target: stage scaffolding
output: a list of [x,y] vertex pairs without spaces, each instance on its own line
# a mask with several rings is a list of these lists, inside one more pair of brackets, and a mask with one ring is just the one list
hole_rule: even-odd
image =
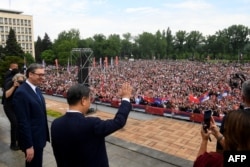
[[93,50],[90,48],[73,48],[71,51],[71,66],[72,64],[72,60],[74,59],[78,68],[78,83],[85,84],[85,85],[89,85],[89,71],[90,67],[89,67],[92,62]]

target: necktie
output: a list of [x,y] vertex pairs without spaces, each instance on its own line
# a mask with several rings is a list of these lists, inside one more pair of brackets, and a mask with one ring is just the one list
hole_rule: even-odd
[[41,102],[42,102],[42,99],[40,93],[39,88],[36,87],[35,90],[36,90],[36,94]]

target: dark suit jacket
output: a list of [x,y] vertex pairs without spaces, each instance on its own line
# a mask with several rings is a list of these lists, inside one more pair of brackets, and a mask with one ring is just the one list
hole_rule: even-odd
[[96,117],[86,117],[80,113],[76,113],[68,112],[63,116],[54,120],[51,126],[51,131],[52,145],[54,153],[57,163],[58,167],[109,167],[105,143],[105,136],[106,136],[122,128],[126,123],[128,115],[131,109],[131,104],[126,101],[122,101],[120,108],[116,114],[114,119],[106,120],[102,120]]
[[13,99],[13,105],[15,113],[16,113],[19,127],[19,144],[21,148],[23,151],[32,146],[35,148],[39,148],[40,149],[45,147],[46,143],[46,141],[49,141],[49,133],[47,121],[46,109],[45,105],[45,101],[40,91],[41,100],[38,96],[26,82],[19,86],[19,87],[14,94]]

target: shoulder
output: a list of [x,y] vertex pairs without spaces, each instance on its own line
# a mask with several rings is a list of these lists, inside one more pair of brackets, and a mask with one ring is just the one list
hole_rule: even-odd
[[209,166],[218,167],[222,167],[223,165],[223,154],[222,154],[215,152],[205,152],[205,153],[201,155],[198,157],[197,158],[194,163],[194,167],[202,167]]

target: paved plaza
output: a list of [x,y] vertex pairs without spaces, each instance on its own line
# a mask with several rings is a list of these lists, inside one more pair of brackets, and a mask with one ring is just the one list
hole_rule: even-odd
[[[193,161],[196,157],[201,139],[200,138],[200,124],[151,115],[148,114],[131,111],[129,118],[125,127],[106,138],[106,143],[110,166],[111,167],[169,167],[173,167],[177,166],[182,167],[190,167],[193,165]],[[0,105],[0,167],[24,167],[24,154],[20,151],[11,151],[9,148],[10,138],[9,131],[10,127],[9,122],[3,111],[3,107]],[[62,98],[58,98],[47,96],[45,94],[47,108],[56,111],[63,113],[67,110],[66,100]],[[98,111],[88,116],[97,116],[103,119],[108,119],[113,118],[117,110],[117,109],[105,106],[95,105],[91,105]],[[44,153],[44,167],[56,167],[55,161],[50,143],[47,143]],[[208,150],[213,151],[215,150],[215,140],[213,137],[211,142],[209,143]],[[49,126],[54,118],[49,116]]]

